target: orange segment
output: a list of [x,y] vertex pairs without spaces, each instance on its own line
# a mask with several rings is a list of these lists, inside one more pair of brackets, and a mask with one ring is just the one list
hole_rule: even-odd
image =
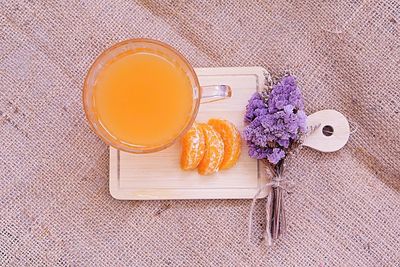
[[236,164],[240,155],[241,151],[241,138],[240,134],[235,125],[230,122],[226,120],[218,119],[210,119],[207,123],[210,125],[219,133],[223,140],[224,144],[224,157],[220,167],[220,169],[226,169],[230,168]]
[[194,123],[192,127],[183,137],[181,141],[182,145],[181,160],[181,168],[184,170],[191,170],[196,168],[199,164],[204,155],[205,151],[205,140],[203,132],[197,123]]
[[218,132],[214,130],[212,126],[205,124],[200,124],[200,127],[204,133],[206,146],[206,150],[203,158],[200,162],[198,169],[199,174],[203,175],[207,175],[212,174],[218,171],[221,164],[223,160],[224,154],[224,144],[222,139]]

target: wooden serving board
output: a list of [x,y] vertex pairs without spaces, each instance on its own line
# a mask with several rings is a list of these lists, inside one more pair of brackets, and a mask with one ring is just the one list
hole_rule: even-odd
[[[222,171],[210,176],[204,176],[198,175],[197,171],[182,171],[179,166],[180,156],[180,145],[178,141],[177,143],[163,151],[147,154],[130,154],[110,147],[110,171],[109,175],[110,193],[115,199],[137,200],[182,199],[230,199],[253,198],[260,186],[266,183],[267,179],[264,174],[262,163],[248,157],[246,145],[243,141],[242,153],[238,163],[231,169]],[[260,67],[240,67],[236,68],[199,68],[195,69],[201,85],[209,85],[226,84],[232,87],[232,98],[215,102],[202,104],[199,111],[196,121],[205,122],[210,118],[219,118],[226,119],[232,122],[242,131],[245,126],[243,120],[244,110],[248,100],[255,91],[263,89],[266,70]],[[267,189],[259,194],[260,198],[267,196]]]

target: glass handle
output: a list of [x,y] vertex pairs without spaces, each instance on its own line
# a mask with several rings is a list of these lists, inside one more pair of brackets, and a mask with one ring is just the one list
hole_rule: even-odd
[[212,85],[208,86],[202,86],[201,89],[202,95],[201,99],[201,103],[205,103],[217,101],[222,99],[231,97],[232,95],[232,91],[230,86],[226,85]]

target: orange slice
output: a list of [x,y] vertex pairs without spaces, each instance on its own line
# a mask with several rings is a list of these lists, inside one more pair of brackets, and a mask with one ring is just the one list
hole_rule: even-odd
[[235,165],[239,158],[241,151],[241,138],[240,134],[235,125],[230,122],[226,120],[218,119],[210,119],[207,123],[210,125],[219,133],[223,140],[224,144],[224,157],[220,167],[220,169],[226,169],[230,168]]
[[205,151],[205,140],[203,132],[198,124],[194,123],[192,127],[189,130],[183,137],[181,141],[182,146],[181,159],[180,163],[183,170],[190,170],[194,169],[198,166],[204,155]]
[[223,160],[224,154],[224,145],[223,141],[221,137],[218,133],[212,126],[205,124],[200,124],[200,128],[201,128],[204,134],[205,138],[206,150],[203,158],[200,162],[198,169],[199,174],[204,175],[209,175],[214,173],[218,171],[221,164]]

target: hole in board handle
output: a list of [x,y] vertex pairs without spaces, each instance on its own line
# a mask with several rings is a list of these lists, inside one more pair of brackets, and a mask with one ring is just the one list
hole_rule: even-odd
[[322,132],[325,136],[329,136],[333,135],[334,131],[333,127],[329,125],[327,125],[322,128]]

